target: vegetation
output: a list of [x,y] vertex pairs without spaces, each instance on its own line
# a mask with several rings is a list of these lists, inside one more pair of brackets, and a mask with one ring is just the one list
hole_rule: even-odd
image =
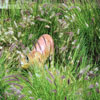
[[[8,10],[2,9],[0,12],[0,100],[99,100],[100,98],[100,59],[100,31],[100,9],[95,1],[90,2],[89,0],[84,0],[80,2],[78,0],[71,2],[70,1],[62,3],[52,3],[48,0],[43,0],[42,4],[39,1],[35,2],[26,2],[22,5],[20,5],[18,10],[13,4]],[[27,55],[34,47],[34,45],[40,36],[45,33],[49,34],[53,37],[55,45],[54,66],[49,68],[49,64],[48,59],[44,66],[44,70],[41,71],[38,66],[30,66],[30,68],[26,70],[22,69],[20,63],[20,51]]]

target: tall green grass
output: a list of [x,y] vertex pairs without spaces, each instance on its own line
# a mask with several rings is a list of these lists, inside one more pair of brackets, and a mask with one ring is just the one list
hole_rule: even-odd
[[[38,1],[37,3],[26,3],[22,5],[21,9],[17,9],[14,5],[8,10],[2,10],[0,16],[0,99],[3,100],[34,100],[32,99],[39,100],[79,100],[99,100],[100,96],[100,77],[99,73],[100,73],[99,69],[100,63],[100,48],[99,43],[100,45],[99,24],[99,16],[100,10],[95,1],[91,2],[79,2],[77,1],[73,3],[69,1],[65,4],[66,3],[50,3],[50,1],[45,1],[43,0],[43,4]],[[27,54],[33,49],[33,47],[37,40],[42,34],[49,34],[53,37],[55,45],[54,68],[49,68],[48,60],[44,66],[44,70],[39,69],[38,66],[30,66],[30,68],[26,70],[22,69],[20,63],[20,52]]]

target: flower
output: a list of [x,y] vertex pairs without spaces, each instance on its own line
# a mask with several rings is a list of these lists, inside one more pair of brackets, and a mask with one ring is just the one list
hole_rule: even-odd
[[64,79],[67,78],[63,75],[62,77],[61,75],[61,79]]
[[51,91],[54,93],[57,93],[57,90],[56,89]]
[[34,97],[28,97],[33,100],[34,100]]
[[94,85],[92,83],[90,86],[89,84],[89,89],[95,88],[94,87]]
[[96,83],[96,87],[99,87],[99,83],[97,81]]
[[51,79],[50,81],[50,78],[46,77],[47,80],[51,83],[53,83]]

